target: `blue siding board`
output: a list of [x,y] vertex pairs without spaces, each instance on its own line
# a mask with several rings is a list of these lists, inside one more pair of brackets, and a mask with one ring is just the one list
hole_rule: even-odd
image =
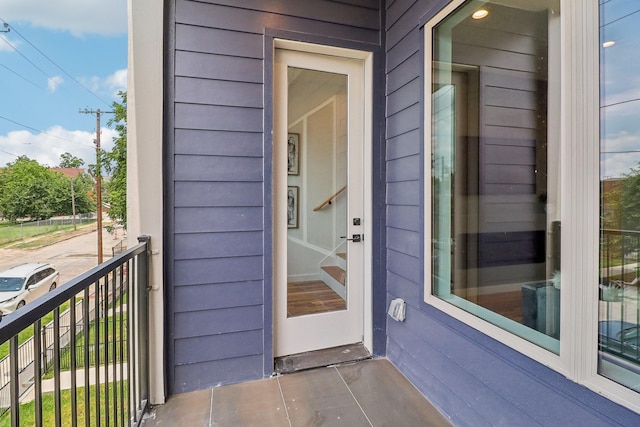
[[230,156],[245,157],[262,157],[263,153],[263,137],[262,133],[254,132],[234,132],[214,130],[175,129],[175,154],[209,155]]
[[417,308],[421,306],[422,298],[422,293],[421,286],[396,274],[389,272],[387,275],[387,290],[391,299],[402,297],[406,303]]
[[412,131],[401,134],[387,140],[386,151],[386,160],[392,160],[403,157],[420,154],[421,150],[420,131],[417,129]]
[[418,206],[407,206],[389,205],[387,208],[387,226],[410,231],[419,232],[422,227],[422,223],[423,219],[420,213],[420,210]]
[[263,279],[262,264],[262,256],[247,256],[247,257],[203,259],[193,260],[176,260],[175,265],[176,277],[175,286],[200,284],[209,283],[221,283],[233,281],[243,281]]
[[387,50],[387,63],[386,65],[387,73],[394,69],[408,59],[417,52],[421,44],[421,33],[416,29],[408,34],[392,47]]
[[179,286],[174,289],[174,294],[173,298],[175,305],[185,312],[190,311],[209,310],[233,307],[241,307],[251,305],[258,305],[264,302],[261,294],[262,290],[262,282],[259,280],[252,281],[184,286]]
[[184,77],[176,77],[175,83],[176,87],[176,102],[199,104],[206,104],[222,106],[263,108],[263,88],[262,84],[218,80]]
[[262,360],[262,355],[251,355],[253,356],[237,357],[228,359],[208,361],[199,363],[176,366],[173,371],[174,376],[180,380],[175,383],[175,393],[182,393],[214,387],[226,384],[236,383],[250,380],[262,377],[263,373]]
[[388,29],[386,41],[387,43],[387,49],[394,47],[403,37],[411,31],[419,27],[420,22],[420,18],[423,13],[424,9],[419,3],[417,3],[398,19],[393,26]]
[[387,182],[411,181],[420,179],[422,170],[421,165],[422,160],[419,156],[415,155],[392,160],[387,163]]
[[422,111],[420,105],[415,104],[387,118],[387,135],[389,138],[400,135],[400,134],[412,131],[420,128],[422,119]]
[[[534,396],[545,410],[544,412],[551,410],[552,406],[547,406],[545,396],[540,396],[535,383],[525,388],[521,387],[523,377],[517,372],[512,372],[509,377],[498,375],[499,372],[506,372],[512,366],[505,366],[504,361],[489,353],[485,355],[486,350],[477,347],[476,344],[429,319],[421,312],[410,307],[408,310],[412,316],[421,316],[421,322],[414,322],[412,330],[398,331],[400,336],[407,333],[406,339],[417,340],[421,343],[431,343],[420,347],[425,360],[429,360],[428,368],[435,376],[442,372],[447,372],[446,380],[449,386],[453,388],[478,412],[488,414],[497,411],[500,418],[494,416],[492,422],[501,425],[513,425],[520,418],[524,420],[535,415],[521,412],[504,416],[513,410],[513,404],[508,402],[516,401],[521,408],[526,404],[527,397]],[[509,384],[509,387],[516,387],[505,393],[494,387],[500,383]],[[525,401],[521,402],[513,397],[520,393],[525,393]],[[565,403],[555,395],[561,405]]]
[[379,10],[323,0],[290,1],[286,2],[286,7],[283,7],[283,2],[279,0],[199,0],[208,3],[233,6],[243,9],[247,9],[264,12],[281,14],[287,16],[295,16],[322,21],[328,23],[337,23],[346,25],[357,28],[369,28],[375,30],[379,30]]
[[390,116],[413,105],[418,105],[421,99],[422,91],[423,90],[421,80],[416,77],[416,78],[388,95],[387,100],[387,116]]
[[176,260],[185,259],[195,259],[218,258],[261,255],[263,247],[262,236],[262,232],[258,231],[250,232],[235,232],[203,233],[176,234],[175,239],[176,255]]
[[394,205],[406,205],[419,206],[422,198],[420,182],[416,181],[405,181],[401,182],[386,183],[387,191],[386,196],[387,204]]
[[421,61],[421,56],[417,51],[411,55],[404,61],[392,70],[388,70],[387,81],[387,85],[386,90],[388,94],[392,93],[399,89],[422,74],[423,65]]
[[175,187],[176,194],[175,201],[176,207],[182,207],[239,206],[262,206],[263,201],[262,198],[262,182],[196,182],[190,181],[188,182],[176,182]]
[[[421,370],[427,370],[439,383],[446,383],[448,388],[455,391],[456,395],[460,398],[479,415],[486,419],[490,419],[492,425],[519,426],[538,425],[525,413],[519,410],[510,402],[475,377],[468,375],[467,371],[458,364],[456,360],[445,356],[439,351],[432,347],[436,339],[445,340],[457,338],[451,334],[440,336],[434,334],[428,342],[414,335],[399,323],[390,321],[387,329],[396,336],[399,342],[406,342],[411,339],[415,344],[415,350],[420,354]],[[429,322],[419,310],[415,310],[411,307],[407,307],[407,316],[420,316],[425,327]],[[477,351],[472,344],[468,344],[467,349],[477,355]]]
[[388,249],[387,252],[388,256],[387,263],[387,270],[413,282],[418,283],[422,274],[422,263],[420,259],[400,252],[395,251],[392,249]]
[[422,242],[419,234],[414,232],[388,227],[387,230],[387,248],[418,258],[421,253]]
[[258,330],[263,329],[263,317],[262,306],[247,306],[243,307],[237,307],[217,309],[211,309],[199,311],[181,312],[175,314],[176,339],[217,335],[239,332]]
[[176,77],[180,76],[252,83],[263,83],[262,59],[248,58],[233,56],[218,55],[207,53],[180,51],[176,51],[175,55],[176,67],[175,73]]
[[427,396],[436,407],[451,420],[456,427],[495,427],[493,423],[479,414],[462,398],[457,394],[458,390],[451,388],[434,375],[424,366],[425,362],[421,357],[416,357],[404,349],[404,344],[399,344],[391,340],[388,345],[388,357],[405,375],[417,388],[423,392],[428,391]]
[[234,157],[212,156],[177,155],[175,159],[176,173],[176,180],[183,181],[227,181],[260,182],[263,177],[262,167],[263,163],[261,158],[253,157]]
[[253,231],[262,230],[263,226],[263,209],[254,207],[218,207],[214,208],[175,208],[176,226],[176,233],[192,233],[207,232],[230,231]]
[[180,50],[233,56],[262,59],[263,55],[262,35],[232,31],[176,24],[176,48]]
[[175,355],[177,365],[205,362],[213,360],[227,359],[262,354],[262,330],[250,331],[200,337],[177,339],[175,340],[176,344]]
[[[586,404],[576,399],[573,395],[554,388],[544,378],[529,372],[527,365],[536,364],[530,360],[524,367],[515,365],[510,358],[499,357],[487,347],[478,346],[477,342],[466,336],[454,332],[448,327],[432,320],[423,312],[409,305],[407,317],[420,317],[405,328],[390,323],[388,329],[400,342],[410,342],[421,345],[412,349],[411,354],[418,350],[427,370],[437,376],[447,373],[443,379],[466,402],[484,417],[491,420],[493,425],[557,425],[564,424],[561,420],[567,416],[567,408],[571,408],[571,424],[576,425],[587,425],[592,426],[611,425],[612,421],[606,413],[599,413]],[[522,424],[512,424],[518,419],[531,419],[532,423]],[[490,401],[478,401],[478,395],[487,396],[494,394]],[[511,407],[518,408],[518,413],[507,416]],[[583,388],[583,393],[594,394]],[[422,390],[429,395],[430,390]]]
[[[265,28],[275,28],[284,26],[291,31],[301,31],[330,34],[336,38],[354,38],[372,43],[377,43],[379,37],[378,30],[364,27],[360,28],[332,22],[321,21],[316,18],[303,18],[275,13],[265,13],[260,11],[188,1],[177,2],[178,22],[187,22],[192,25],[245,32],[249,33],[262,34]],[[182,16],[187,15],[189,20],[185,21]]]
[[386,16],[386,27],[387,33],[393,25],[405,14],[410,7],[416,3],[416,0],[395,0],[392,4],[388,5]]
[[263,121],[263,113],[261,108],[247,108],[192,104],[177,103],[175,106],[175,126],[178,128],[233,131],[258,132],[262,130]]
[[380,0],[340,0],[342,1],[334,0],[330,0],[338,3],[342,3],[346,4],[359,6],[371,9],[378,11],[380,7]]

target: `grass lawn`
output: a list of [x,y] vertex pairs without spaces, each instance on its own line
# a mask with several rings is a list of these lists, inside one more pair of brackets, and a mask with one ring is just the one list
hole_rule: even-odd
[[[91,426],[107,425],[105,413],[105,391],[108,385],[100,384],[100,422],[96,423],[96,386],[90,386],[90,402],[88,411],[84,404],[85,392],[84,387],[77,389],[78,414],[76,418],[78,426],[83,426],[88,413]],[[128,381],[120,381],[108,384],[109,398],[109,425],[120,425],[121,414],[119,406],[123,403],[120,397],[124,396],[124,401],[127,401]],[[53,394],[44,394],[42,398],[43,426],[55,426],[55,403]],[[61,418],[63,426],[71,426],[72,414],[70,390],[63,390],[61,394]],[[20,405],[20,426],[35,426],[35,404],[34,401]],[[0,419],[0,427],[11,427],[11,415],[8,410]],[[114,394],[118,404],[117,413],[114,401]],[[124,414],[125,424],[128,420],[128,415]]]
[[[18,339],[18,345],[22,344],[33,336],[33,325],[19,332]],[[0,345],[0,360],[8,355],[10,350],[8,341]],[[42,322],[41,325],[44,326],[53,320],[53,311],[42,318]],[[68,309],[69,303],[67,302],[61,306],[60,313],[61,313]]]
[[[64,225],[55,225],[27,226],[21,227],[17,225],[8,226],[5,224],[0,227],[0,248],[16,242],[25,241],[17,246],[11,245],[14,247],[23,249],[37,247],[54,242],[62,238],[68,237],[70,232],[74,232],[74,227],[72,224]],[[77,227],[79,231],[88,227],[94,227],[95,221],[80,223]],[[30,240],[35,239],[35,241]]]

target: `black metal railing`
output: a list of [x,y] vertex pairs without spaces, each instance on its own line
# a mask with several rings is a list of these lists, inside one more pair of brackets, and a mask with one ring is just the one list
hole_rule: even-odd
[[149,284],[148,267],[149,237],[140,237],[138,244],[2,319],[0,323],[0,348],[9,346],[9,353],[0,363],[0,425],[60,426],[64,425],[77,426],[122,426],[139,425],[148,402],[149,390],[148,357],[148,296]]
[[640,374],[640,236],[640,232],[625,230],[602,229],[600,243],[600,281],[599,336],[600,350],[606,359]]

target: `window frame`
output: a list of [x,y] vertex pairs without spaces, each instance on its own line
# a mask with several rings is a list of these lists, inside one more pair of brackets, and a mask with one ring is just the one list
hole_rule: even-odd
[[600,158],[599,5],[595,0],[584,2],[560,0],[560,64],[558,64],[560,91],[559,109],[549,111],[560,127],[560,180],[562,236],[561,259],[562,283],[560,348],[559,355],[547,350],[447,302],[434,295],[431,278],[431,261],[432,211],[431,164],[432,104],[431,106],[433,28],[466,1],[453,0],[421,26],[423,33],[423,88],[424,212],[424,273],[423,302],[443,312],[600,394],[635,411],[640,412],[639,394],[598,374],[598,293],[600,184],[599,179]]

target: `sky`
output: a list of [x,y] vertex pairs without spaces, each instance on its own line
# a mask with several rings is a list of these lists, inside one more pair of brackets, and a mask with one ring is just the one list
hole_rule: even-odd
[[[0,43],[0,168],[13,162],[20,156],[26,156],[50,167],[59,166],[61,154],[68,152],[85,161],[85,166],[95,163],[96,114],[80,114],[80,110],[94,110],[111,111],[112,102],[120,100],[117,91],[125,91],[127,82],[127,0],[0,0],[0,32]],[[111,114],[101,114],[101,147],[111,149],[116,132],[107,126]]]

